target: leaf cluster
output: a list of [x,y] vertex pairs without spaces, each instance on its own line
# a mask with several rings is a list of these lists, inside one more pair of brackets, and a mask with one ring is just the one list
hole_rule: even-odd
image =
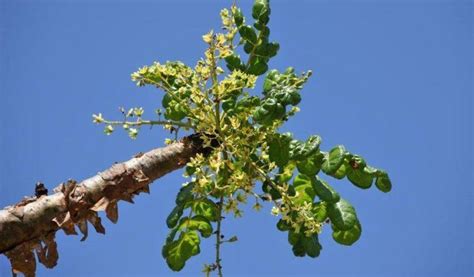
[[[277,55],[280,47],[277,42],[271,42],[269,23],[271,11],[268,0],[255,0],[252,11],[253,25],[248,25],[242,11],[235,6],[221,11],[223,34],[211,31],[202,37],[208,47],[203,56],[193,68],[180,62],[155,63],[141,68],[131,76],[138,86],[151,85],[163,90],[162,109],[158,109],[156,120],[142,120],[143,109],[135,122],[124,121],[116,123],[129,126],[160,125],[173,132],[182,128],[202,134],[203,145],[212,149],[208,156],[198,155],[187,164],[185,174],[190,180],[178,193],[175,207],[166,220],[170,233],[161,252],[172,270],[179,271],[184,267],[187,260],[200,253],[200,240],[216,233],[218,250],[222,243],[220,227],[225,214],[233,213],[236,218],[244,215],[239,206],[254,197],[256,211],[261,208],[260,201],[268,201],[273,203],[272,213],[281,217],[276,225],[279,230],[288,232],[288,240],[295,256],[318,257],[322,248],[318,237],[325,224],[331,224],[334,241],[344,245],[350,245],[357,241],[361,235],[362,228],[354,207],[346,200],[326,181],[320,177],[321,173],[334,179],[346,179],[358,188],[367,189],[373,185],[383,192],[391,191],[391,180],[386,172],[368,165],[361,156],[348,152],[341,144],[326,152],[321,150],[321,136],[313,135],[303,141],[295,139],[291,133],[280,133],[279,128],[299,111],[298,104],[302,101],[301,91],[311,75],[311,71],[299,74],[291,67],[282,72],[275,69],[269,70],[271,59]],[[107,121],[100,114],[94,117],[95,122],[112,126],[117,122]],[[217,249],[216,265],[204,267],[206,273],[221,267]],[[262,89],[255,89],[257,78],[265,74]],[[247,57],[242,57],[237,53],[240,46]]]

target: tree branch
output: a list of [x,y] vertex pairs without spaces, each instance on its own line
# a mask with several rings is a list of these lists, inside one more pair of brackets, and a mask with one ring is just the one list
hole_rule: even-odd
[[33,249],[35,250],[40,261],[48,267],[56,266],[57,256],[54,239],[54,233],[61,228],[68,234],[76,234],[76,226],[84,234],[83,241],[87,236],[87,222],[91,223],[97,232],[104,233],[105,231],[96,212],[105,210],[107,217],[114,223],[118,220],[117,201],[122,200],[133,202],[132,197],[142,192],[148,192],[150,183],[168,173],[184,166],[194,156],[199,153],[207,155],[211,149],[204,147],[199,134],[194,134],[166,147],[154,149],[148,152],[137,154],[134,158],[122,163],[117,163],[108,169],[79,183],[71,180],[61,184],[54,189],[55,194],[49,195],[27,197],[15,205],[6,207],[0,211],[0,254],[4,254],[10,259],[14,273],[20,272],[28,276],[34,276],[36,265]]

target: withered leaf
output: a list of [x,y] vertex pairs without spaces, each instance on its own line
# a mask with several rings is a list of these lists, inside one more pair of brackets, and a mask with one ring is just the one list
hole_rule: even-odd
[[88,214],[87,219],[94,227],[97,233],[105,234],[105,229],[101,223],[101,219],[98,215],[97,212],[90,211]]
[[113,201],[108,204],[105,211],[106,211],[106,215],[109,220],[114,223],[117,223],[118,219],[118,207],[117,202]]
[[64,231],[66,235],[77,235],[77,233],[75,229],[74,224],[70,216],[70,213],[68,212],[61,214],[52,220],[52,221],[56,223],[58,227],[59,227]]
[[133,195],[126,193],[122,193],[124,194],[121,194],[119,198],[121,198],[119,199],[133,204],[134,204],[133,197]]
[[79,229],[83,235],[83,238],[82,236],[81,241],[85,241],[87,239],[88,235],[88,230],[87,221],[85,220],[83,220],[79,222],[78,221],[77,225],[79,228]]
[[52,268],[57,265],[58,257],[57,245],[55,241],[55,234],[54,232],[47,235],[47,236],[43,238],[42,242],[44,246],[40,243],[37,248],[36,253],[40,262],[48,268]]
[[25,277],[35,277],[36,265],[36,260],[33,251],[33,249],[37,242],[26,242],[22,244],[9,251],[5,252],[5,254],[10,261],[13,274],[23,273]]
[[108,205],[109,205],[110,201],[107,197],[102,197],[100,200],[95,203],[93,207],[89,208],[93,211],[97,211],[96,212],[105,210]]
[[77,234],[74,223],[71,220],[67,222],[61,227],[65,234],[68,235],[77,235]]

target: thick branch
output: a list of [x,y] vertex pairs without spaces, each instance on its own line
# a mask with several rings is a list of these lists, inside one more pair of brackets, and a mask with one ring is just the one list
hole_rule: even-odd
[[163,148],[154,149],[146,153],[141,153],[126,162],[115,164],[108,169],[79,183],[71,180],[55,188],[55,193],[49,196],[31,197],[25,199],[13,206],[7,207],[0,211],[0,253],[8,254],[18,248],[33,241],[40,241],[61,228],[68,234],[75,234],[75,226],[79,227],[85,238],[87,234],[87,220],[93,225],[98,232],[103,232],[103,228],[97,215],[97,211],[105,210],[108,218],[115,222],[118,218],[116,202],[120,200],[132,201],[132,197],[141,192],[147,192],[149,184],[158,178],[172,171],[183,167],[190,159],[198,153],[203,153],[210,150],[203,149],[202,142],[198,135],[191,135],[178,142]]

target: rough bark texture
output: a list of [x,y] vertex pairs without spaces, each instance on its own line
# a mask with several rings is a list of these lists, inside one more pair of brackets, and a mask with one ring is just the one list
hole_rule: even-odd
[[153,181],[170,172],[184,166],[190,159],[198,153],[208,154],[209,149],[203,149],[201,138],[196,134],[184,138],[180,141],[163,148],[154,149],[148,152],[137,154],[134,158],[122,163],[117,163],[108,169],[79,183],[73,180],[69,180],[54,189],[54,194],[28,197],[13,206],[9,206],[0,211],[0,254],[5,254],[11,261],[13,274],[22,273],[26,276],[34,276],[36,267],[35,251],[39,261],[49,268],[55,267],[58,257],[54,235],[57,230],[63,229],[66,234],[76,234],[76,226],[83,235],[82,241],[87,238],[89,221],[98,233],[106,233],[97,211],[105,211],[107,217],[114,223],[118,220],[117,201],[124,200],[133,203],[132,197],[142,192],[149,192],[149,186]]

